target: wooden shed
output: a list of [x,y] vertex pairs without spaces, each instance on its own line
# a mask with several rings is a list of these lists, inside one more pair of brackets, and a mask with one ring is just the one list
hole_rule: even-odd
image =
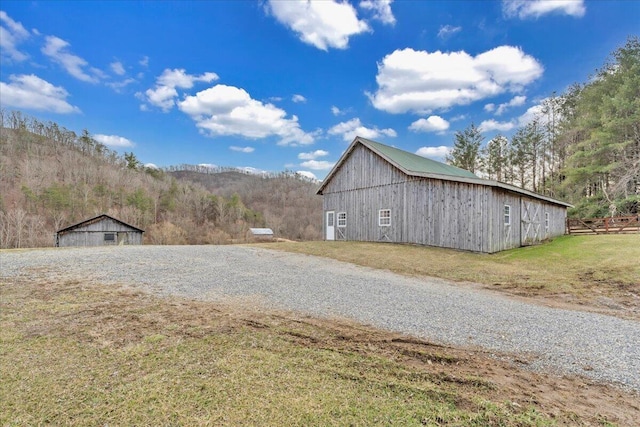
[[572,205],[501,182],[483,179],[470,172],[357,136],[324,180],[317,193],[323,196],[324,239],[329,240],[343,240],[409,243],[491,253],[536,243],[565,233],[566,209]]
[[97,216],[69,226],[57,231],[54,244],[58,247],[81,246],[131,245],[138,245],[142,244],[143,230],[105,214]]

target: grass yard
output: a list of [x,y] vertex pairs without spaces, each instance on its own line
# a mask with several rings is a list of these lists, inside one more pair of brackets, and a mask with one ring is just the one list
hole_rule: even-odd
[[[91,284],[80,280],[54,283],[26,278],[0,282],[0,426],[64,425],[73,426],[187,425],[191,426],[248,425],[272,426],[295,425],[314,426],[343,425],[361,426],[384,425],[520,426],[573,425],[630,425],[639,418],[638,396],[579,378],[555,377],[526,371],[482,352],[448,348],[338,320],[330,321],[297,316],[290,313],[255,312],[236,303],[221,304],[155,297],[129,288]],[[347,247],[372,251],[367,245],[326,245],[333,251]],[[418,248],[388,246],[388,250],[415,252]]]
[[467,282],[480,284],[487,288],[500,290],[517,296],[542,298],[548,303],[574,304],[624,317],[640,319],[640,234],[617,235],[563,236],[541,245],[520,248],[488,255],[431,247],[382,243],[325,241],[305,242],[286,242],[261,246],[270,248],[331,258],[373,268],[385,269],[401,274],[419,276],[432,276],[460,282]]

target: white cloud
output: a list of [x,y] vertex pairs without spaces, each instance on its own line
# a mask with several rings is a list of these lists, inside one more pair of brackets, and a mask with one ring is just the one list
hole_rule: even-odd
[[28,57],[28,55],[18,50],[17,46],[23,41],[29,38],[30,36],[29,32],[23,27],[21,23],[15,21],[10,17],[4,11],[0,11],[0,56],[7,59],[18,62],[25,61]]
[[148,89],[145,93],[147,97],[147,101],[151,104],[160,108],[166,112],[170,110],[175,104],[174,98],[178,96],[177,90],[173,87],[165,86],[158,86],[154,89]]
[[[526,100],[526,96],[518,95],[520,96],[516,96],[508,102],[500,104],[495,110],[495,115],[501,115],[507,110],[512,107],[525,105],[524,104]],[[488,106],[485,106],[485,111],[487,107]],[[490,105],[494,105],[492,104],[487,104]]]
[[292,101],[295,103],[306,103],[307,99],[303,96],[299,94],[294,94],[292,98]]
[[322,157],[326,156],[330,153],[329,152],[324,150],[316,150],[312,152],[300,153],[298,154],[298,158],[302,160],[313,160],[319,158],[317,157]]
[[484,111],[489,112],[491,112],[495,111],[496,107],[494,103],[489,103],[484,106]]
[[334,116],[340,116],[348,114],[353,112],[353,108],[350,107],[345,109],[341,109],[335,106],[331,106],[331,111]]
[[459,32],[462,30],[462,26],[443,25],[445,26],[441,26],[438,32],[437,36],[442,39],[446,39]]
[[206,72],[199,76],[187,74],[184,69],[165,69],[161,76],[157,77],[157,85],[162,86],[175,87],[188,89],[193,87],[196,82],[204,82],[209,83],[216,80],[219,78],[217,74],[212,72]]
[[126,71],[122,63],[118,61],[117,61],[110,64],[110,67],[114,73],[120,76],[124,75],[126,72]]
[[235,168],[245,173],[256,175],[265,175],[269,173],[267,171],[248,166],[244,166],[246,167],[237,167]]
[[149,63],[149,58],[148,56],[144,56],[138,63],[143,67],[147,68]]
[[69,94],[64,88],[56,86],[32,74],[30,75],[10,75],[9,79],[11,83],[0,82],[0,105],[33,110],[46,111],[57,113],[79,113],[81,109],[68,103],[66,100]]
[[450,152],[451,148],[446,146],[438,146],[436,147],[422,147],[417,150],[415,154],[424,157],[430,158],[436,160],[440,160],[444,159],[446,155]]
[[45,45],[41,50],[44,54],[64,68],[72,76],[79,80],[91,83],[98,83],[101,78],[105,77],[103,72],[96,68],[89,66],[87,61],[82,58],[67,51],[70,44],[64,40],[54,36],[46,36],[45,41]]
[[93,136],[95,140],[109,147],[125,148],[134,147],[135,145],[134,143],[126,138],[115,135],[111,135],[97,134]]
[[373,139],[378,138],[383,135],[390,137],[396,137],[397,133],[392,128],[384,129],[378,129],[377,127],[369,128],[363,126],[359,118],[355,118],[346,122],[342,122],[334,126],[327,132],[332,135],[342,135],[344,141],[350,142],[357,136],[369,139]]
[[[517,127],[521,127],[525,126],[531,122],[537,119],[541,126],[547,124],[547,117],[542,113],[543,109],[543,103],[547,100],[542,98],[539,103],[527,109],[525,113],[518,117],[508,121],[500,122],[492,119],[484,121],[479,125],[480,132],[486,132],[495,130],[503,132],[509,131]],[[519,99],[516,103],[520,103]],[[523,99],[521,103],[525,103]],[[514,101],[513,98],[510,103]]]
[[248,146],[244,147],[234,146],[230,146],[229,149],[233,151],[245,153],[251,153],[255,151],[255,148]]
[[547,124],[547,119],[543,112],[543,104],[547,99],[542,99],[539,103],[527,109],[528,110],[517,119],[518,126],[524,126],[533,121],[537,119],[542,125]]
[[396,20],[391,9],[391,4],[394,0],[364,0],[359,3],[359,7],[363,9],[369,10],[373,12],[373,18],[380,21],[385,24],[390,25],[394,25],[396,22]]
[[296,174],[315,181],[319,181],[318,180],[317,176],[313,173],[309,171],[296,171]]
[[450,125],[448,121],[439,116],[433,115],[426,119],[422,118],[415,121],[409,126],[409,129],[415,132],[443,132],[448,129]]
[[161,75],[157,78],[155,88],[149,89],[145,92],[146,97],[146,101],[155,106],[160,108],[165,112],[169,111],[175,104],[175,98],[179,96],[176,88],[189,89],[193,87],[196,82],[204,82],[209,83],[218,79],[217,73],[209,72],[204,73],[198,76],[189,74],[183,69],[165,69]]
[[209,163],[199,163],[198,166],[209,169],[213,169],[217,168],[217,165]]
[[317,48],[326,51],[330,48],[347,49],[350,37],[370,30],[366,22],[358,19],[356,11],[350,3],[331,0],[319,1],[304,0],[300,1],[279,1],[269,0],[265,9],[272,14],[278,21],[298,34],[300,40]]
[[314,170],[327,170],[332,168],[335,164],[335,162],[324,161],[312,160],[307,160],[309,161],[301,162],[300,166]]
[[269,103],[265,104],[252,98],[244,89],[225,85],[217,85],[199,92],[194,96],[188,96],[182,101],[177,103],[180,110],[191,116],[201,130],[211,136],[235,135],[255,139],[276,136],[280,138],[279,145],[307,145],[314,142],[314,134],[305,132],[300,128],[297,117],[286,118],[287,112]]
[[503,0],[502,8],[504,14],[508,17],[518,17],[522,19],[531,17],[536,18],[546,14],[555,13],[564,14],[575,17],[583,17],[587,9],[584,4],[584,0]]
[[500,46],[474,57],[462,51],[449,53],[418,51],[408,48],[396,51],[384,57],[378,65],[378,74],[376,78],[379,88],[375,94],[366,93],[376,108],[392,113],[414,112],[427,114],[437,109],[446,109],[456,105],[466,105],[479,100],[506,92],[517,92],[543,74],[543,67],[535,58],[524,53],[520,48],[509,46]]
[[491,120],[486,120],[481,123],[478,127],[481,132],[487,132],[491,131],[496,130],[504,132],[512,130],[517,124],[512,121],[503,122],[499,122],[493,119],[489,119]]
[[136,80],[132,78],[128,78],[124,80],[119,82],[112,82],[106,83],[107,86],[113,89],[115,90],[113,91],[119,92],[127,86],[132,83],[136,82]]

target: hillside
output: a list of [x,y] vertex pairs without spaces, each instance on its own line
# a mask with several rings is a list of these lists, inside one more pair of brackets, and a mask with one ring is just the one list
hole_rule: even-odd
[[[321,198],[313,198],[314,184],[294,176],[283,176],[266,179],[240,173],[220,174],[220,186],[210,185],[211,175],[201,183],[193,175],[191,180],[179,179],[166,172],[142,166],[131,152],[121,156],[93,139],[86,129],[80,136],[52,122],[44,123],[15,111],[8,113],[3,111],[0,132],[0,248],[53,246],[55,230],[89,217],[106,213],[145,230],[145,242],[155,244],[202,244],[244,241],[249,227],[272,227],[278,236],[290,239],[314,239],[320,236],[320,209],[313,213]],[[295,211],[297,206],[305,206],[304,212]]]
[[272,228],[277,236],[298,240],[315,240],[321,238],[322,216],[322,198],[315,194],[318,188],[318,183],[310,181],[294,174],[284,172],[280,174],[268,176],[249,174],[237,171],[225,171],[209,173],[184,170],[178,170],[167,173],[183,182],[191,182],[201,185],[212,193],[227,198],[239,195],[246,206],[253,211],[261,213],[267,227]]

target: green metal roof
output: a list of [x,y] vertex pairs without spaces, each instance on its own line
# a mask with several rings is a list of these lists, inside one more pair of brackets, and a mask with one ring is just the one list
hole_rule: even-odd
[[447,175],[450,176],[465,178],[478,178],[476,175],[469,171],[460,168],[435,161],[406,151],[363,138],[358,139],[402,169],[410,173]]

